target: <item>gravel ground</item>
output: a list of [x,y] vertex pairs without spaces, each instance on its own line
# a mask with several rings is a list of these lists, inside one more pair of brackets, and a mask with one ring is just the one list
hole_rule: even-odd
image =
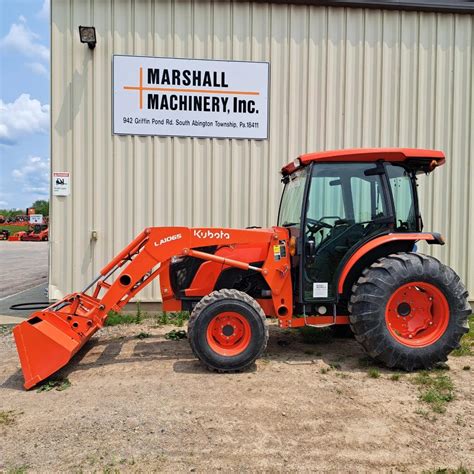
[[[189,472],[238,471],[267,472],[309,471],[418,472],[440,468],[474,468],[474,410],[472,370],[462,369],[470,364],[474,370],[474,357],[451,357],[446,373],[455,384],[455,397],[444,414],[433,413],[428,405],[419,400],[419,388],[412,383],[416,374],[403,374],[396,382],[388,370],[370,368],[359,345],[354,340],[325,337],[311,344],[304,343],[299,333],[271,327],[268,350],[252,370],[238,374],[216,374],[205,370],[193,356],[186,340],[170,341],[163,337],[172,327],[157,327],[151,320],[139,325],[116,326],[103,329],[59,375],[70,380],[71,386],[62,391],[23,391],[21,374],[11,334],[5,332],[0,338],[0,471],[13,472]],[[370,378],[369,370],[379,372],[379,378]],[[1,424],[1,412],[8,420]]]

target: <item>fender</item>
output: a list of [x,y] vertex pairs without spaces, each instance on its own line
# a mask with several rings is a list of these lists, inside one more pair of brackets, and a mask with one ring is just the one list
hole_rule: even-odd
[[427,241],[428,244],[435,244],[444,245],[444,240],[440,234],[436,233],[392,233],[377,237],[361,246],[353,253],[344,266],[340,274],[338,282],[338,294],[342,294],[343,292],[345,281],[352,268],[359,262],[362,257],[381,245],[396,241],[413,241],[414,243],[421,240]]

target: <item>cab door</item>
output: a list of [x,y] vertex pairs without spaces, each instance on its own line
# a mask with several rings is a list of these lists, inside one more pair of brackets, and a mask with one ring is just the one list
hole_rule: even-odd
[[312,167],[308,187],[302,227],[303,231],[303,257],[300,262],[300,302],[334,302],[337,297],[335,279],[337,269],[342,260],[353,247],[370,236],[387,231],[393,224],[393,217],[387,207],[388,197],[384,184],[385,177],[376,163],[314,163]]

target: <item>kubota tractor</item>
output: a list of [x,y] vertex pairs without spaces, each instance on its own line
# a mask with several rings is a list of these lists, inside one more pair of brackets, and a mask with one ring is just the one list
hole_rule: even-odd
[[15,327],[14,333],[27,389],[63,367],[94,333],[103,326],[109,311],[118,311],[156,277],[160,276],[163,309],[169,311],[187,310],[191,312],[188,335],[193,352],[208,368],[222,372],[240,371],[250,366],[264,351],[268,340],[267,317],[277,318],[281,327],[348,325],[369,355],[390,367],[408,370],[428,368],[439,361],[444,361],[468,329],[467,317],[471,313],[466,290],[455,272],[434,258],[415,252],[415,242],[444,245],[443,238],[438,233],[423,232],[417,193],[416,174],[430,172],[446,161],[441,151],[409,149],[357,149],[303,155],[282,169],[284,188],[276,227],[244,229],[161,227],[147,228],[109,263],[101,271],[98,277],[81,292],[69,295]]

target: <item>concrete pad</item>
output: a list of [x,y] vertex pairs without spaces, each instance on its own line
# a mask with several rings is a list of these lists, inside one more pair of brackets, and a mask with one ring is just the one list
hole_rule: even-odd
[[[47,285],[48,279],[48,242],[18,242],[0,241],[0,300],[22,291],[41,284]],[[4,313],[0,309],[0,315]]]
[[0,325],[14,326],[22,322],[25,318],[23,317],[14,317],[0,314]]

